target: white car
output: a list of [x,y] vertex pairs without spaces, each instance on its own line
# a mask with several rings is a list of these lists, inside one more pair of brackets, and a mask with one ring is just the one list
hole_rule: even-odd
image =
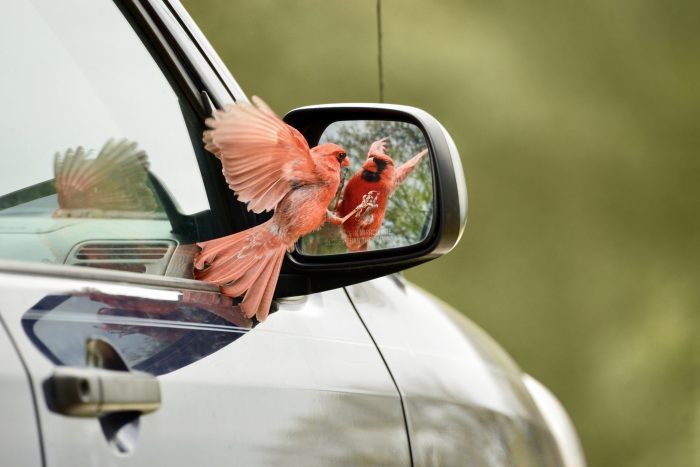
[[368,234],[367,245],[357,252],[346,245],[349,231],[330,225],[302,239],[285,258],[270,316],[261,324],[242,315],[237,299],[223,295],[215,285],[192,279],[192,260],[197,243],[252,227],[266,218],[249,212],[228,188],[219,161],[202,147],[204,121],[214,109],[248,99],[177,0],[18,0],[0,16],[0,59],[3,64],[0,214],[0,466],[165,465],[354,465],[585,466],[576,433],[563,409],[547,389],[521,371],[495,342],[455,310],[403,280],[397,272],[446,253],[457,243],[466,222],[466,189],[456,148],[439,121],[417,108],[376,104],[336,104],[295,109],[284,118],[313,145],[325,141],[343,142],[353,163],[351,172],[360,171],[370,142],[387,136],[396,165],[425,147],[429,153],[389,199],[381,228]]

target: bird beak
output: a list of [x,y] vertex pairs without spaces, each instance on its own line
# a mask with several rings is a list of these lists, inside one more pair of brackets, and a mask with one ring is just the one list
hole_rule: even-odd
[[350,166],[349,157],[345,157],[341,162],[340,167],[342,168]]

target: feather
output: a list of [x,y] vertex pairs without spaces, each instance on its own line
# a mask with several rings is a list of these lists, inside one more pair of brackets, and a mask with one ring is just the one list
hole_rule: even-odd
[[[347,220],[342,226],[342,234],[347,248],[351,251],[365,251],[368,247],[369,241],[376,236],[381,229],[389,199],[396,189],[412,172],[418,165],[428,150],[424,149],[398,168],[393,168],[393,161],[386,153],[388,138],[382,138],[371,144],[368,154],[368,158],[361,169],[352,176],[344,189],[342,201],[336,210],[337,214],[342,217],[347,215],[357,206],[364,202],[365,198],[373,200],[369,206]],[[384,161],[383,169],[377,166],[376,161]]]
[[[313,178],[315,165],[308,144],[299,132],[285,123],[260,99],[256,97],[252,99],[255,105],[241,103],[227,107],[225,111],[217,111],[205,122],[211,129],[204,132],[205,147],[222,160],[223,173],[229,186],[236,192],[240,200],[248,203],[248,209],[257,213],[273,210],[277,204],[292,187],[292,180],[300,175]],[[272,195],[260,197],[268,193],[273,186],[277,187]]]
[[268,313],[272,298],[284,255],[283,254],[276,257],[270,257],[265,264],[256,283],[252,285],[241,304],[241,307],[245,314],[254,314],[256,310],[260,310],[259,319],[264,320]]
[[404,181],[417,166],[421,162],[422,158],[428,151],[428,149],[425,149],[414,156],[405,163],[396,169],[394,177],[394,189]]
[[205,122],[209,128],[203,133],[204,147],[221,160],[224,178],[239,200],[246,203],[249,210],[257,213],[274,210],[273,216],[266,222],[250,229],[221,238],[196,244],[202,249],[193,260],[193,277],[219,285],[220,292],[231,297],[245,295],[240,306],[246,317],[256,316],[261,322],[267,317],[285,254],[301,236],[319,228],[325,220],[327,209],[338,187],[340,166],[348,166],[347,160],[337,157],[346,151],[335,144],[327,143],[310,149],[304,137],[295,129],[285,124],[260,98],[252,97],[252,103],[238,103],[216,112]]
[[89,158],[90,154],[82,147],[66,150],[64,154],[57,153],[54,157],[54,169],[55,183],[60,210],[56,213],[66,213],[77,210],[102,211],[128,211],[153,212],[157,206],[154,195],[147,185],[148,177],[148,161],[145,152],[138,150],[136,143],[123,139],[117,142],[110,139],[105,144],[94,159]]
[[[256,227],[226,237],[196,244],[203,250],[194,260],[195,277],[218,284],[222,293],[232,297],[239,296],[247,291],[246,299],[253,289],[254,300],[242,308],[247,317],[251,317],[257,313],[263,297],[269,295],[271,300],[272,292],[267,293],[270,286],[274,292],[281,262],[284,257],[286,247],[275,233],[272,219]],[[263,314],[267,315],[270,303],[268,302]]]

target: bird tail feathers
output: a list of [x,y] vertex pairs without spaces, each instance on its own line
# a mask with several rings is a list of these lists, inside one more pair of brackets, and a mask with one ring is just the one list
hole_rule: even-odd
[[286,248],[274,231],[274,227],[269,221],[256,227],[228,236],[196,244],[202,249],[194,258],[194,277],[218,285],[222,294],[232,297],[236,297],[246,294],[240,306],[248,319],[255,314],[260,322],[267,317],[284,256]]

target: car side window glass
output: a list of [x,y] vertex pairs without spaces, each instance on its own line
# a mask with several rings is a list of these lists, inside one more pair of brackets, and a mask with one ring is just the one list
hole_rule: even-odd
[[[0,166],[0,258],[16,260],[112,269],[189,278],[189,261],[197,230],[196,220],[210,209],[194,149],[201,142],[185,123],[197,118],[188,104],[184,102],[118,7],[112,1],[84,1],[20,0],[0,16],[0,61],[5,64],[4,85],[0,88],[2,139]],[[79,17],[91,21],[75,21]]]

